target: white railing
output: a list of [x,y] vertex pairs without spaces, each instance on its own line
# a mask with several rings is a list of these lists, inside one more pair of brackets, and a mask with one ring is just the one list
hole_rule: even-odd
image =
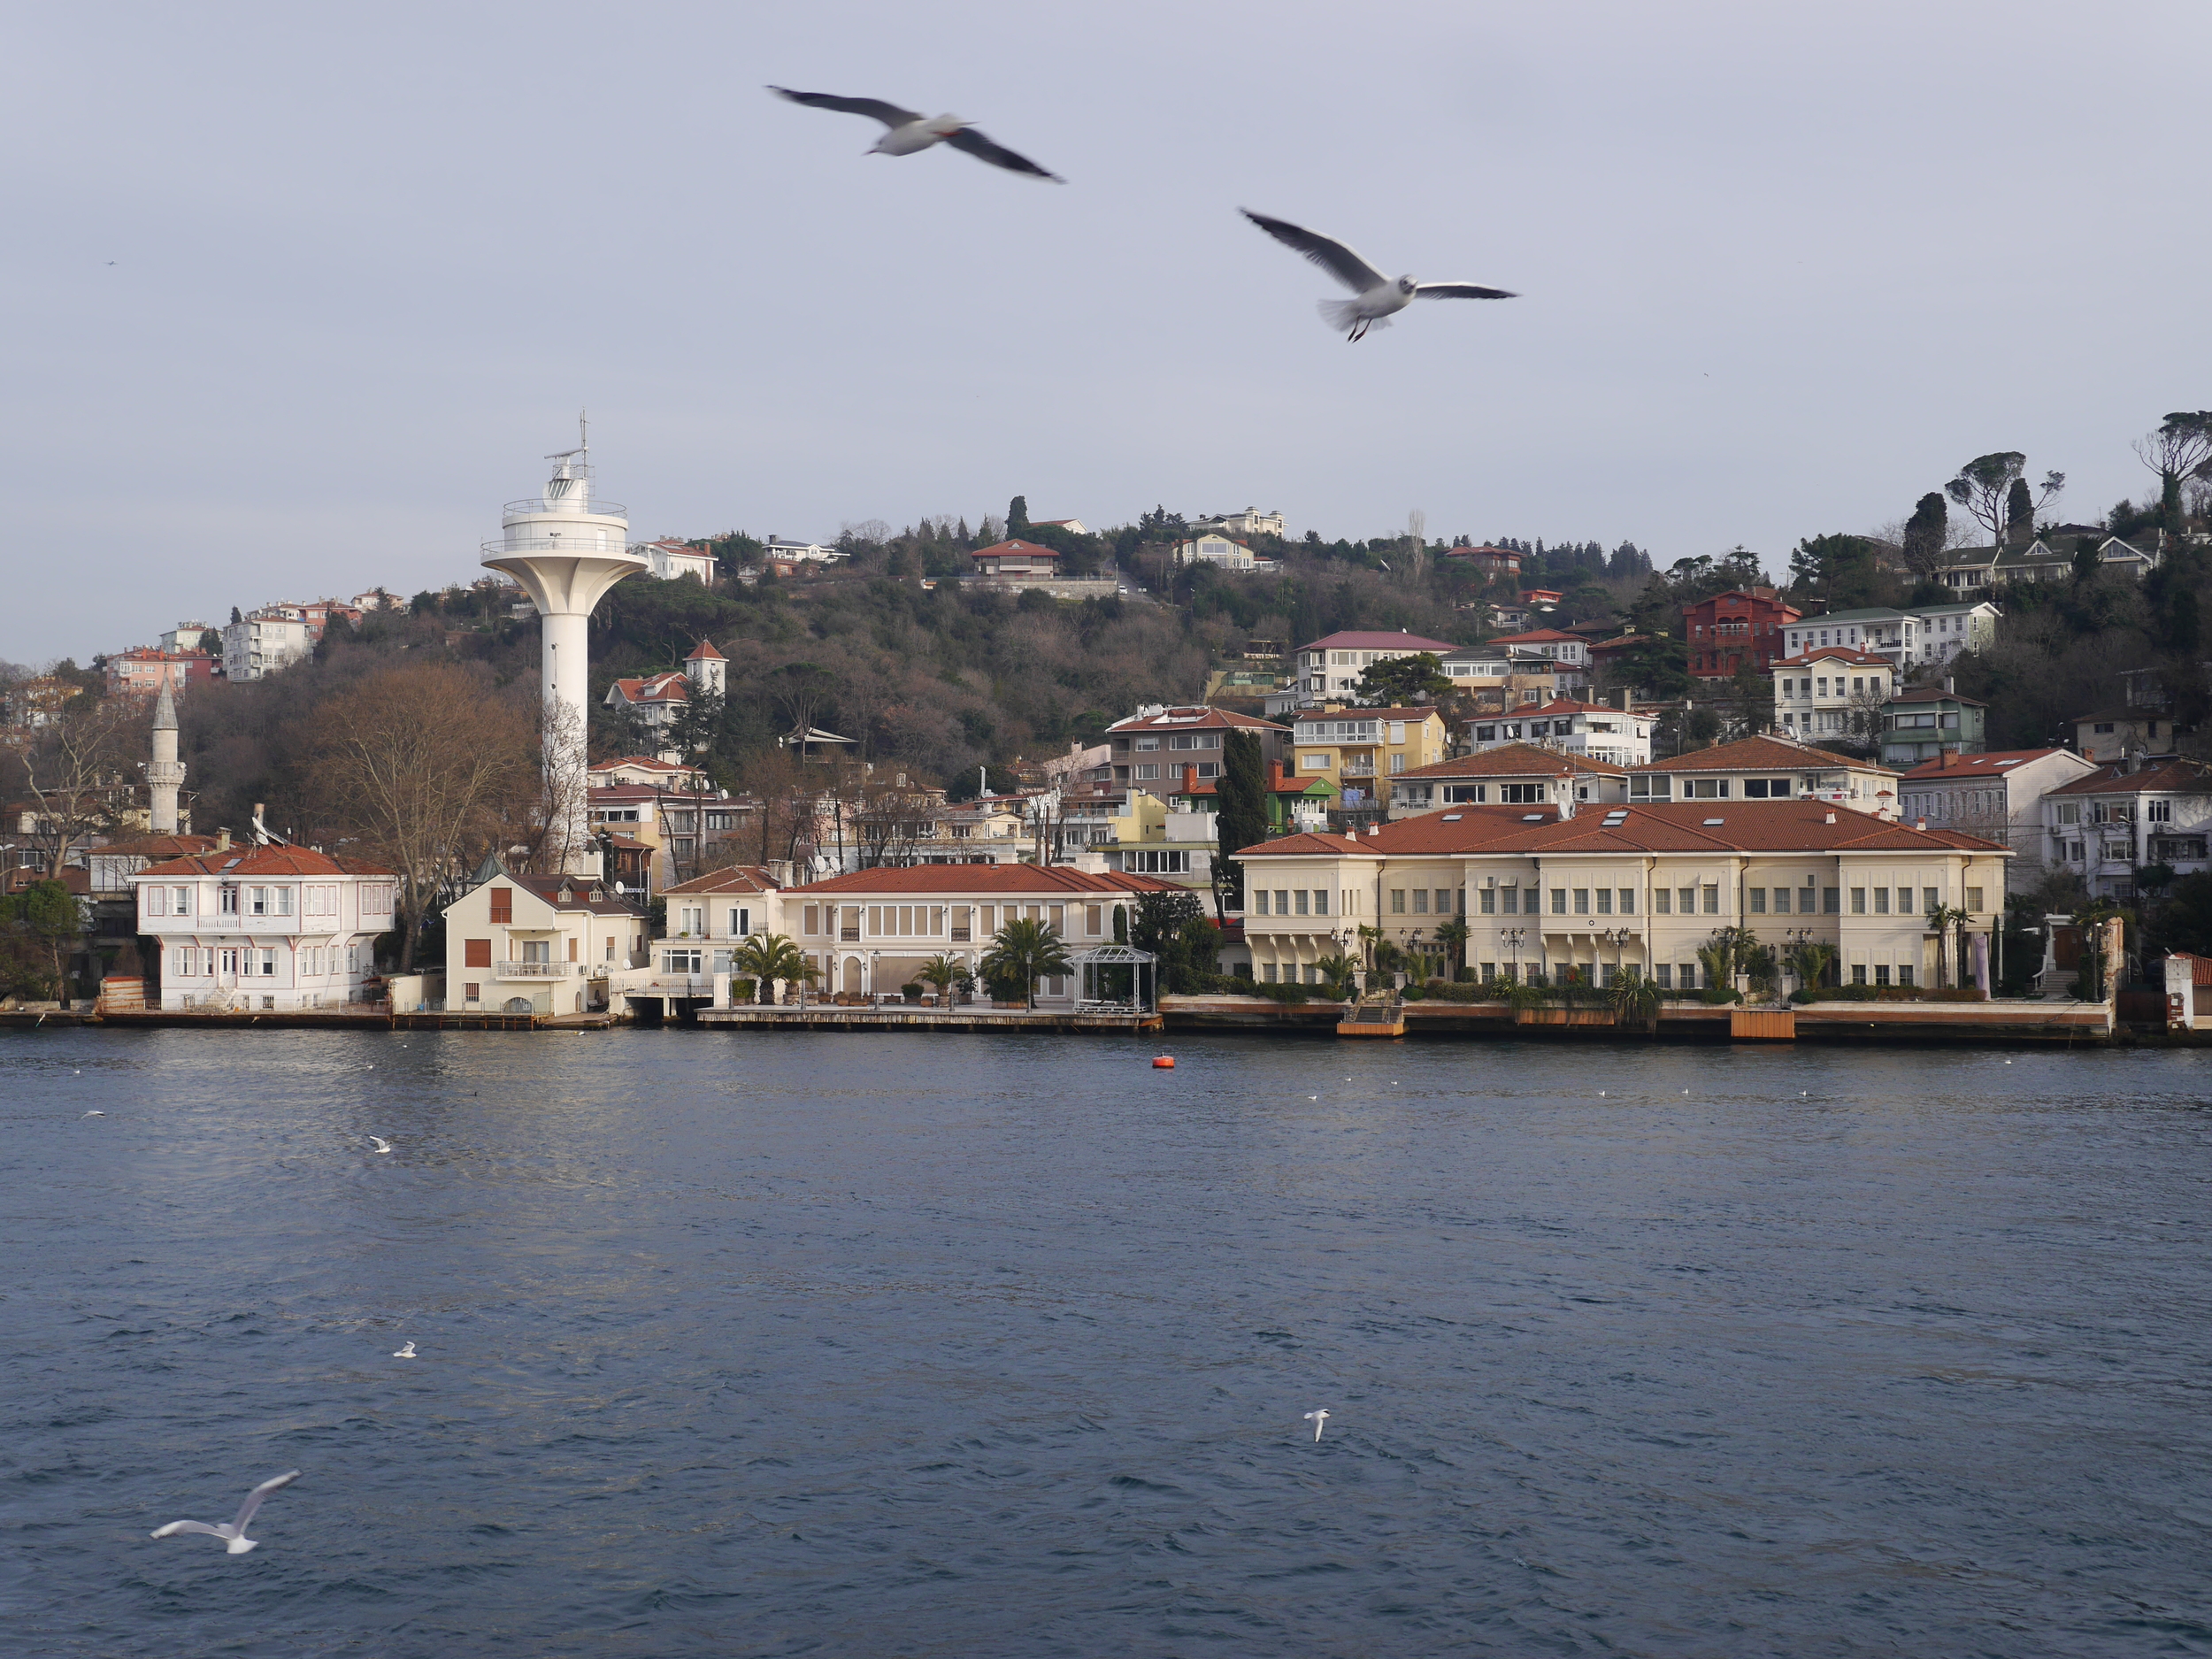
[[506,979],[521,978],[559,978],[567,976],[572,964],[547,961],[502,962],[497,972],[498,977]]

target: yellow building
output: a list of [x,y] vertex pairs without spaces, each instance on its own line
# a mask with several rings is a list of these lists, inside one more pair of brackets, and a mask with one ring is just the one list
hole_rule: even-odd
[[1335,708],[1302,711],[1293,720],[1292,775],[1300,778],[1322,778],[1335,785],[1348,807],[1387,797],[1392,778],[1446,758],[1446,730],[1440,712],[1432,707],[1406,708]]
[[1326,833],[1285,837],[1245,849],[1246,935],[1259,979],[1317,981],[1321,956],[1356,954],[1360,927],[1375,927],[1401,949],[1434,942],[1436,927],[1455,917],[1468,925],[1465,959],[1481,979],[1495,974],[1555,981],[1566,972],[1601,985],[1632,966],[1670,992],[1703,990],[1697,949],[1720,928],[1741,926],[1778,949],[1802,941],[1832,947],[1842,984],[1932,986],[1942,945],[1925,920],[1936,907],[1963,909],[1984,957],[2001,914],[2008,849],[1956,833],[1925,831],[1813,799],[1578,807],[1563,818],[1557,807],[1466,806],[1377,826],[1357,837]]

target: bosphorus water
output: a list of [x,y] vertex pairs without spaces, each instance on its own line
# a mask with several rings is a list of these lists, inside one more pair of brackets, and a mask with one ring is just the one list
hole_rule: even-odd
[[[1158,1041],[624,1032],[587,1033],[78,1032],[0,1036],[0,1627],[7,1653],[47,1655],[2108,1655],[2211,1652],[2210,1074],[2189,1052],[2022,1053],[1171,1039],[1175,1071],[1148,1065]],[[180,1516],[224,1520],[256,1480],[303,1470],[260,1513],[252,1555],[150,1531]]]

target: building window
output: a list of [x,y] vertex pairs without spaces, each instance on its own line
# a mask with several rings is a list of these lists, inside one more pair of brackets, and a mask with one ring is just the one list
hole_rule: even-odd
[[1654,908],[1656,914],[1671,914],[1672,910],[1672,893],[1671,889],[1659,887],[1654,890]]
[[1156,780],[1161,777],[1162,768],[1159,763],[1148,763],[1137,765],[1135,769],[1135,778],[1141,781]]
[[1315,890],[1313,894],[1314,904],[1314,911],[1316,915],[1325,916],[1330,914],[1330,893],[1326,890]]
[[[1841,893],[1839,887],[1823,887],[1822,891],[1822,913],[1826,914],[1839,914]],[[1801,907],[1805,913],[1810,913],[1810,887],[1806,890],[1804,903]]]
[[[1862,887],[1855,887],[1850,889],[1851,898],[1851,914],[1867,914],[1867,890]],[[1886,896],[1886,889],[1878,889]]]
[[1429,892],[1426,888],[1412,889],[1412,911],[1417,914],[1427,914],[1429,910]]
[[1552,913],[1555,915],[1567,915],[1568,889],[1553,889],[1551,895],[1552,900],[1551,908]]
[[1878,987],[1887,987],[1890,983],[1890,967],[1886,964],[1876,964],[1874,968],[1874,984]]
[[1868,983],[1866,965],[1863,964],[1853,964],[1851,971],[1853,985],[1864,985]]
[[1901,987],[1910,987],[1915,985],[1914,970],[1909,964],[1900,964],[1897,971],[1898,983]]
[[1662,963],[1655,964],[1653,970],[1654,982],[1658,988],[1664,990],[1672,989],[1672,964]]
[[[1502,895],[1501,910],[1502,914],[1510,915],[1518,914],[1519,895],[1517,887],[1509,885],[1500,889]],[[1530,902],[1532,910],[1535,908],[1536,899],[1532,893]]]
[[1401,914],[1406,913],[1406,893],[1404,889],[1393,888],[1389,890],[1391,913]]
[[1885,915],[1890,913],[1890,890],[1886,887],[1873,888],[1873,914]]
[[1485,915],[1494,914],[1496,910],[1496,891],[1493,888],[1483,888],[1479,893],[1479,912]]
[[1694,886],[1678,888],[1679,910],[1682,915],[1694,915],[1697,911],[1697,889]]
[[1766,889],[1754,887],[1747,889],[1747,912],[1751,914],[1765,914],[1767,907],[1766,902],[1767,894]]
[[1295,914],[1305,915],[1310,913],[1310,890],[1294,890]]
[[1980,887],[1970,886],[1964,888],[1965,903],[1963,908],[1970,913],[1979,913],[1983,907],[1983,890]]
[[1716,884],[1707,884],[1704,887],[1704,912],[1709,915],[1717,915],[1720,913],[1720,887]]

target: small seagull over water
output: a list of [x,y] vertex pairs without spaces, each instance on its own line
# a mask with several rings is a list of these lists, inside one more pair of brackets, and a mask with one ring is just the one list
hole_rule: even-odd
[[1314,1422],[1315,1427],[1314,1438],[1317,1442],[1321,1439],[1325,1422],[1332,1414],[1325,1409],[1319,1409],[1303,1413],[1304,1419]]
[[374,1143],[376,1151],[380,1154],[390,1154],[394,1148],[390,1142],[380,1136],[371,1134],[368,1138]]
[[228,1555],[242,1555],[257,1548],[258,1542],[245,1537],[245,1528],[267,1496],[298,1479],[301,1471],[295,1470],[262,1483],[248,1494],[233,1523],[212,1525],[191,1520],[173,1521],[150,1533],[151,1538],[158,1539],[182,1532],[202,1534],[225,1540]]
[[1387,326],[1389,318],[1417,298],[1506,299],[1517,296],[1513,292],[1462,281],[1424,283],[1409,275],[1389,279],[1342,242],[1283,220],[1239,209],[1249,221],[1334,276],[1356,296],[1351,301],[1320,301],[1319,312],[1333,327],[1348,329],[1348,341],[1358,342],[1372,328]]
[[92,1110],[82,1114],[84,1118],[103,1117],[106,1116],[103,1110]]
[[394,1352],[391,1357],[410,1360],[419,1357],[416,1352],[416,1345],[411,1340],[403,1343],[402,1349]]
[[932,119],[881,100],[799,91],[772,86],[768,88],[786,99],[810,107],[862,115],[881,121],[887,130],[867,153],[905,157],[944,142],[977,158],[1003,169],[1058,182],[1065,180],[1022,156],[994,142],[963,118],[948,113]]

